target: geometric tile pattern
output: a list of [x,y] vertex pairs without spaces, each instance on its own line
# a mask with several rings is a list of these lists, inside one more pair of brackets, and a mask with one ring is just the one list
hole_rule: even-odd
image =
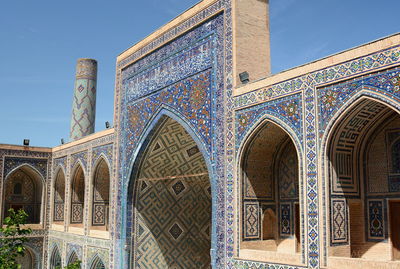
[[211,202],[208,190],[210,185],[206,166],[201,152],[189,155],[187,151],[197,145],[181,125],[168,117],[161,125],[144,153],[137,178],[136,199],[134,207],[135,221],[135,229],[133,251],[135,268],[206,268],[210,263],[210,237],[211,213]]
[[332,227],[331,226],[332,234],[332,239],[331,237],[332,244],[340,244],[347,243],[348,241],[348,226],[347,209],[346,200],[344,199],[332,199],[331,201],[332,211],[331,209]]
[[248,240],[251,239],[260,239],[261,234],[260,229],[260,219],[259,204],[257,203],[245,202],[243,206],[244,213],[245,217],[244,224],[243,230],[244,228],[244,239]]
[[352,112],[347,114],[340,122],[330,144],[332,151],[330,158],[335,175],[331,175],[331,192],[336,195],[345,193],[350,194],[350,193],[357,194],[359,193],[359,185],[360,183],[356,177],[357,171],[353,167],[356,162],[356,154],[360,144],[360,140],[364,137],[363,132],[370,129],[370,126],[388,110],[387,106],[384,105],[375,101],[367,100],[362,100]]
[[280,204],[280,220],[281,218],[280,225],[280,234],[282,237],[289,236],[292,234],[291,221],[292,214],[291,211],[291,204]]
[[88,135],[94,132],[95,124],[96,95],[97,63],[95,60],[85,59],[79,59],[76,66],[76,78],[74,90],[74,97],[72,107],[73,107],[72,112],[70,132],[70,139],[73,141]]
[[369,200],[368,203],[368,236],[369,239],[373,239],[384,240],[385,238],[384,226],[385,226],[383,211],[383,200]]

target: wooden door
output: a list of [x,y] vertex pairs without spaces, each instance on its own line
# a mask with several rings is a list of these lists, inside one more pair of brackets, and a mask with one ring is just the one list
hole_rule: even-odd
[[400,260],[400,201],[395,201],[397,202],[390,202],[389,204],[390,220],[390,230],[392,246],[393,254],[393,259],[396,260]]
[[300,234],[300,213],[299,204],[295,204],[295,228],[296,246],[296,252],[300,252],[300,241],[301,243]]

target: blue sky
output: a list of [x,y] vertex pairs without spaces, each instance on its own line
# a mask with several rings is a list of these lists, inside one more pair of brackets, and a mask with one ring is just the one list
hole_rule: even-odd
[[[0,143],[13,144],[21,144],[24,138],[30,138],[32,146],[57,146],[62,138],[68,139],[76,59],[81,57],[97,59],[99,64],[97,103],[96,132],[104,129],[104,121],[113,121],[113,99],[116,56],[197,2],[193,0],[155,0],[139,1],[73,0],[65,1],[43,0],[20,0],[16,1],[3,1],[0,6],[0,90],[1,94],[0,117],[1,122]],[[398,16],[400,9],[400,0],[365,1],[347,0],[270,0],[271,56],[273,74],[379,38],[399,32],[400,22]]]

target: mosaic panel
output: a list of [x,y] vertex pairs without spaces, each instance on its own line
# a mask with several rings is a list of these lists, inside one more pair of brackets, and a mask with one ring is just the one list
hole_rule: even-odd
[[197,128],[200,135],[207,145],[211,145],[211,120],[210,115],[211,103],[210,99],[212,78],[211,77],[212,71],[208,70],[177,83],[160,93],[152,95],[136,103],[131,104],[127,106],[127,115],[128,119],[127,132],[127,139],[129,142],[126,149],[129,153],[137,143],[140,134],[143,130],[147,121],[157,112],[162,105],[166,105],[179,110],[188,119],[191,124]]
[[292,210],[291,204],[287,204],[281,203],[280,206],[280,234],[282,237],[286,237],[291,235],[292,233],[292,225],[291,216],[293,215]]
[[5,157],[4,164],[4,177],[7,177],[10,172],[14,169],[22,165],[27,164],[35,168],[41,175],[44,179],[47,179],[47,168],[48,160],[46,159],[26,158],[22,157]]
[[331,231],[331,240],[332,244],[336,244],[338,243],[342,244],[344,243],[348,243],[348,217],[346,201],[345,199],[331,199],[331,224],[332,222]]
[[368,233],[368,237],[369,239],[373,239],[384,240],[385,238],[385,234],[384,229],[385,225],[384,216],[383,200],[368,200]]
[[244,240],[255,239],[260,239],[261,235],[260,226],[260,210],[258,202],[245,202],[243,206],[244,221],[243,230],[244,228],[244,233],[243,237]]

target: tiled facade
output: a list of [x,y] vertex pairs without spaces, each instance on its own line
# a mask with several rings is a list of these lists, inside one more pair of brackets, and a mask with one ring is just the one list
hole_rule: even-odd
[[[400,110],[400,36],[396,35],[340,54],[244,85],[237,83],[236,52],[242,48],[237,41],[238,0],[205,0],[119,56],[117,60],[114,121],[114,128],[43,152],[21,148],[1,151],[1,177],[4,189],[7,176],[22,165],[30,168],[43,178],[45,202],[42,206],[42,220],[31,240],[37,268],[48,268],[56,260],[65,266],[71,257],[81,258],[83,268],[187,268],[204,268],[210,264],[213,268],[359,268],[354,266],[389,268],[399,268],[400,263],[392,252],[391,210],[400,197],[400,156],[400,120],[396,118]],[[81,221],[71,223],[72,208],[69,204],[73,195],[72,181],[79,166],[83,172]],[[108,167],[109,187],[96,189],[96,182],[106,182],[95,176],[97,167]],[[64,176],[65,194],[57,197],[55,182],[61,172]],[[55,208],[60,204],[64,211]]]

